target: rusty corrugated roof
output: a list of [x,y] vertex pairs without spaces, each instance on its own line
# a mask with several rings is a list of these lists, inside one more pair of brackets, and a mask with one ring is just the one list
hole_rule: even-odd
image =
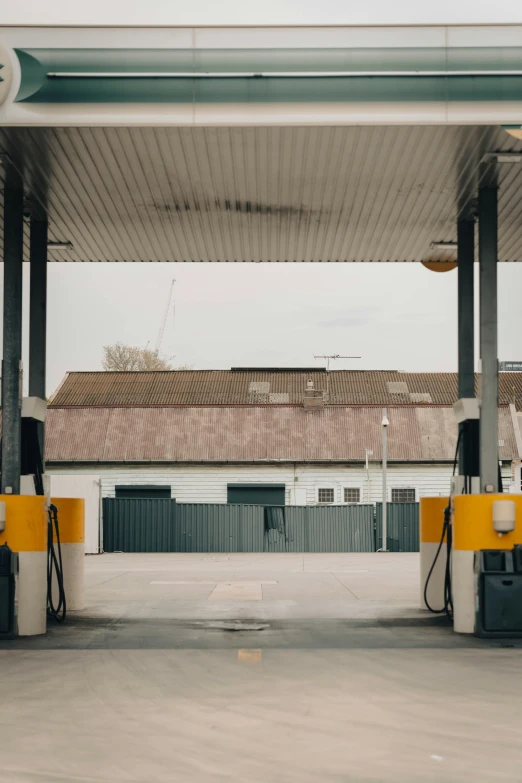
[[[186,407],[101,408],[51,408],[48,414],[46,436],[47,461],[52,462],[230,462],[289,461],[295,462],[364,461],[366,449],[372,449],[374,461],[381,458],[381,410],[377,407],[328,407],[312,413],[296,406],[210,407]],[[431,405],[388,407],[388,457],[389,461],[437,462],[454,460],[457,430],[452,408]],[[499,409],[500,457],[506,461],[518,457],[512,418],[508,407]]]
[[[329,404],[348,405],[421,405],[425,404],[452,405],[458,397],[457,373],[416,373],[389,371],[353,371],[341,370],[326,372],[273,371],[201,370],[197,371],[136,372],[70,372],[51,400],[51,407],[86,406],[117,407],[187,405],[250,405],[301,404],[308,379],[313,379],[314,388],[328,391]],[[499,373],[500,405],[515,402],[517,409],[522,409],[522,373]],[[477,389],[479,376],[475,376]]]

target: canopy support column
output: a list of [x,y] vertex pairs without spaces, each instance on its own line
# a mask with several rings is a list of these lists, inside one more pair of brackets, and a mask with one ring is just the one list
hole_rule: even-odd
[[481,394],[480,445],[480,484],[481,492],[499,492],[498,435],[498,336],[497,291],[498,227],[498,191],[496,186],[480,187],[478,204],[479,216],[480,311]]
[[[474,360],[475,354],[474,321],[474,249],[475,227],[473,220],[468,219],[459,221],[457,227],[458,262],[458,399],[475,397],[475,367]],[[459,472],[460,476],[479,477],[479,421],[471,419],[460,423]]]
[[22,179],[7,156],[5,162],[4,203],[4,258],[3,327],[2,394],[2,438],[1,453],[2,459],[1,494],[20,494],[21,457],[21,369],[22,347],[22,295],[23,273],[23,216],[24,196]]
[[[47,259],[48,219],[33,215],[30,226],[30,310],[29,333],[29,396],[34,396],[46,400],[46,342],[47,320]],[[45,426],[43,422],[38,422],[38,436],[42,458],[44,459]]]

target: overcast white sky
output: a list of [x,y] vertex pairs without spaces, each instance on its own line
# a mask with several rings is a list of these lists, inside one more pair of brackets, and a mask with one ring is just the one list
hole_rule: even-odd
[[[456,370],[456,272],[437,274],[415,264],[53,264],[49,265],[49,326],[48,389],[53,391],[67,370],[101,370],[102,345],[118,341],[154,346],[164,312],[171,278],[175,277],[176,317],[170,310],[161,349],[178,364],[190,364],[199,369],[245,366],[323,366],[323,361],[314,361],[313,354],[334,353],[362,356],[361,360],[335,362],[335,368],[426,370]],[[500,264],[500,355],[502,359],[522,360],[520,294],[522,287],[522,264]]]
[[75,0],[16,0],[3,3],[0,12],[0,24],[110,24],[165,25],[315,24],[405,24],[424,23],[429,24],[474,23],[509,23],[522,21],[521,5],[514,0],[439,0],[435,2],[420,2],[416,0],[374,0],[370,2],[350,2],[346,0],[266,0],[248,3],[243,0],[193,0],[186,2],[171,0],[148,0],[144,2],[130,2],[122,0],[90,0],[86,3]]
[[[336,368],[427,370],[456,370],[456,272],[435,275],[418,265],[324,264],[193,264],[105,264],[49,264],[49,331],[48,392],[54,390],[66,370],[100,369],[103,344],[121,341],[136,344],[155,344],[171,279],[176,277],[176,319],[170,311],[162,348],[177,364],[188,363],[197,368],[226,368],[237,365],[314,366],[313,353],[361,354],[362,360],[338,362]],[[521,5],[511,0],[438,0],[437,4],[406,0],[374,0],[370,3],[350,3],[345,0],[267,0],[256,4],[226,0],[193,0],[189,3],[156,0],[140,3],[100,0],[80,3],[67,0],[7,2],[0,11],[0,24],[262,24],[495,23],[522,22]],[[500,358],[522,359],[521,264],[500,266]]]

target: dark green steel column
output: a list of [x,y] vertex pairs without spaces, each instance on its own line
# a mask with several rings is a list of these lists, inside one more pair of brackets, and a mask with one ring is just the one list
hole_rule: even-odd
[[20,494],[21,450],[21,382],[22,317],[23,247],[23,211],[24,197],[21,177],[10,162],[6,160],[4,192],[4,253],[3,342],[2,381],[2,445],[1,450],[2,460],[1,493]]
[[[30,227],[30,309],[29,332],[29,396],[35,396],[46,400],[46,337],[47,315],[47,258],[48,224],[47,219],[37,216],[32,216]],[[44,453],[44,423],[38,423],[38,433],[42,458]]]
[[470,220],[463,220],[458,223],[457,230],[458,252],[458,382],[459,398],[475,397],[474,374],[474,222]]
[[480,472],[481,492],[497,492],[499,487],[498,480],[499,469],[498,464],[498,336],[497,291],[498,227],[498,192],[496,186],[479,188],[479,254],[480,276],[480,351],[482,368],[481,389],[480,454]]
[[[460,220],[457,227],[458,262],[458,398],[468,398],[475,397],[474,354],[475,350],[474,325],[474,222],[470,220]],[[460,424],[459,475],[478,475],[478,454],[479,444],[476,437],[478,427],[473,421]]]

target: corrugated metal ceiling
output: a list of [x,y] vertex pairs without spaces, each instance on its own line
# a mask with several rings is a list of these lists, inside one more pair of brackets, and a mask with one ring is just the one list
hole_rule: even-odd
[[[46,433],[46,455],[49,462],[210,462],[303,461],[310,462],[333,461],[365,461],[365,449],[372,449],[374,461],[381,458],[381,410],[375,407],[330,407],[311,413],[299,407],[255,407],[235,408],[223,407],[146,408],[112,408],[51,409],[48,414]],[[453,461],[456,446],[457,428],[451,407],[389,407],[388,459],[392,461]],[[518,457],[513,421],[508,408],[499,409],[500,458],[507,461]]]
[[[53,260],[80,261],[418,261],[430,256],[430,241],[455,240],[457,215],[467,208],[476,195],[482,155],[491,150],[522,150],[522,145],[498,127],[447,126],[293,127],[6,128],[0,131],[0,150],[8,152],[23,172],[28,198],[45,206],[49,213],[51,239],[72,241],[72,249],[52,252]],[[502,164],[498,166],[500,189],[499,260],[515,261],[522,259],[522,165]]]
[[[195,371],[133,372],[70,372],[52,398],[51,407],[88,406],[113,407],[187,405],[232,405],[301,404],[309,378],[317,390],[328,391],[328,400],[331,404],[352,405],[436,404],[451,405],[458,399],[458,373],[404,373],[393,371],[354,371],[338,370],[329,372],[255,371],[200,370]],[[503,372],[499,374],[499,404],[515,403],[518,409],[522,409],[522,373]],[[476,375],[475,384],[477,393],[480,375]]]

